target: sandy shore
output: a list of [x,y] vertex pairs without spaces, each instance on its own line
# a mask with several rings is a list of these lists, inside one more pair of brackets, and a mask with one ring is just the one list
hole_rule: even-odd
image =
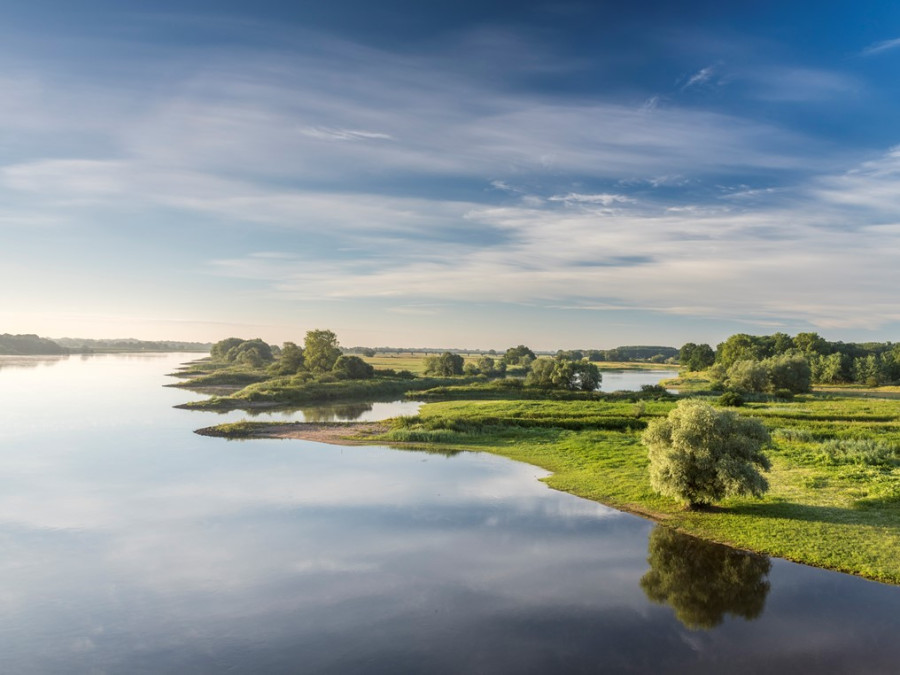
[[372,443],[371,437],[386,432],[389,428],[381,423],[373,422],[320,423],[298,423],[262,424],[248,433],[238,436],[221,432],[215,426],[197,430],[196,433],[203,435],[247,439],[298,439],[340,445],[364,445]]

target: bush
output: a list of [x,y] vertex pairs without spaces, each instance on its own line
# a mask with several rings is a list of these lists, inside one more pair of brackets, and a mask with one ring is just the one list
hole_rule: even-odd
[[337,359],[331,371],[339,378],[357,380],[370,379],[374,376],[375,370],[373,366],[356,356],[346,356],[342,355]]
[[744,405],[745,401],[739,392],[732,391],[727,391],[718,398],[718,404],[722,406],[731,407],[739,407]]
[[430,375],[445,376],[463,375],[464,360],[462,356],[449,352],[445,352],[439,356],[428,357],[425,362],[425,374]]
[[870,439],[834,439],[823,442],[820,446],[820,452],[816,458],[819,463],[830,465],[844,465],[851,464],[875,466],[894,466],[900,464],[900,448],[894,445]]

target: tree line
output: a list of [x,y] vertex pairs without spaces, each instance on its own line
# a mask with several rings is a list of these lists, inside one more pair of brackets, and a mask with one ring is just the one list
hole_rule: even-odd
[[334,331],[319,329],[307,331],[302,347],[293,342],[287,341],[280,347],[270,345],[258,338],[246,339],[231,337],[215,343],[210,350],[210,356],[215,361],[254,368],[265,368],[274,376],[298,376],[302,379],[316,378],[320,381],[331,378],[360,380],[373,378],[376,373],[375,368],[358,356],[343,354]]
[[684,370],[691,371],[709,370],[714,384],[740,391],[775,391],[783,389],[796,393],[809,390],[812,384],[834,384],[851,383],[877,386],[900,381],[900,345],[889,342],[848,343],[827,341],[815,332],[798,333],[794,336],[779,332],[771,335],[757,336],[741,333],[732,335],[713,349],[707,344],[686,343],[679,351],[679,361]]

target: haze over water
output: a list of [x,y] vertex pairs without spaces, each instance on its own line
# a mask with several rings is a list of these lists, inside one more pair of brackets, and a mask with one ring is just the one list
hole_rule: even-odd
[[[265,672],[630,672],[738,672],[889,673],[900,659],[895,633],[900,589],[674,537],[651,523],[544,487],[542,470],[488,455],[463,453],[451,457],[375,447],[339,447],[300,441],[228,441],[194,435],[191,430],[222,419],[212,414],[174,410],[190,393],[160,386],[185,355],[26,359],[0,359],[0,537],[4,551],[0,591],[0,651],[3,671],[16,673]],[[669,597],[660,604],[647,600],[650,593]]]

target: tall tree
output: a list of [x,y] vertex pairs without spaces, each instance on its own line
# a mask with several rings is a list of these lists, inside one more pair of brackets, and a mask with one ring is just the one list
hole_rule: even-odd
[[306,333],[304,345],[304,358],[306,367],[310,372],[319,373],[331,371],[341,352],[336,336],[331,330],[311,330]]

